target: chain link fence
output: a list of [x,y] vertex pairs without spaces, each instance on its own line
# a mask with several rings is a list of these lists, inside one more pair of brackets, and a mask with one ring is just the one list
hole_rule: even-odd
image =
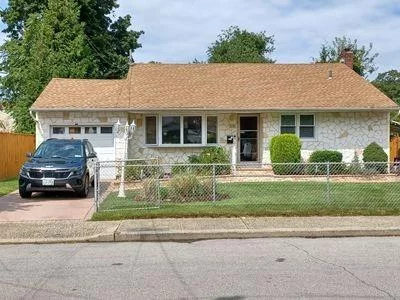
[[232,164],[169,164],[161,165],[155,160],[149,161],[130,160],[126,161],[100,162],[96,166],[95,193],[97,212],[118,211],[136,211],[134,215],[146,217],[153,208],[157,216],[220,216],[253,215],[335,215],[358,214],[368,215],[381,214],[400,214],[400,165],[396,163],[319,163],[230,165]]

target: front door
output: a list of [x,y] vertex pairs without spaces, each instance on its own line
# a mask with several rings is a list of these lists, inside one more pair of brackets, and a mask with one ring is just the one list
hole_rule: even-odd
[[252,161],[258,161],[258,116],[239,116],[239,145],[240,153],[239,158],[241,162]]

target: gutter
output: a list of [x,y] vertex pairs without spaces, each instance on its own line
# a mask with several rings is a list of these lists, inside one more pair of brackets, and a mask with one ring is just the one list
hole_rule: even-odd
[[73,111],[80,112],[85,111],[96,112],[105,111],[128,112],[135,112],[133,113],[148,111],[148,112],[171,111],[181,110],[200,111],[230,112],[280,112],[284,111],[303,112],[343,112],[374,111],[397,111],[400,109],[397,107],[365,108],[361,107],[349,108],[318,108],[314,107],[302,108],[270,108],[260,109],[262,108],[254,109],[220,109],[216,108],[196,107],[187,107],[165,108],[97,108],[85,108],[31,108],[30,113],[34,112],[47,111],[67,111],[71,112]]

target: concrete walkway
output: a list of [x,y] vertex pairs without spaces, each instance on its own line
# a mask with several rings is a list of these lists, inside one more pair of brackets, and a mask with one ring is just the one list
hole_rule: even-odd
[[333,237],[356,236],[400,236],[400,216],[374,217],[363,217],[257,217],[235,218],[199,218],[177,219],[146,219],[115,221],[47,221],[13,222],[0,222],[0,244],[15,243],[49,243],[72,242],[109,242],[132,241],[187,241],[205,239],[291,237]]
[[77,196],[72,193],[65,193],[61,194],[51,193],[46,194],[40,193],[34,193],[30,199],[23,199],[18,195],[18,190],[0,198],[0,222],[4,221],[8,222],[23,221],[65,220],[85,220],[91,217],[94,209],[93,189],[90,189],[90,195],[86,198],[77,198]]

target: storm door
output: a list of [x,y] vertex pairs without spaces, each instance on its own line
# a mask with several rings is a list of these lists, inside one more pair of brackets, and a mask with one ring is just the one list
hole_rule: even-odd
[[251,162],[258,161],[258,116],[239,116],[239,145],[240,153],[239,158],[240,162]]

